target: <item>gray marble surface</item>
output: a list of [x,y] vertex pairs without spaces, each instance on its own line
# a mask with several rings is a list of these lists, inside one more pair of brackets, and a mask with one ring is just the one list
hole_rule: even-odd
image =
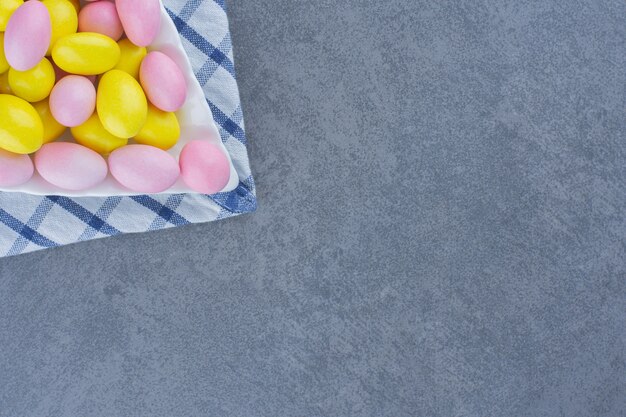
[[0,260],[0,417],[90,416],[373,416],[505,416],[622,417],[626,415],[626,162],[625,87],[626,3],[620,0],[352,1],[229,1],[236,60],[260,205],[255,214],[216,223],[147,234],[118,237]]

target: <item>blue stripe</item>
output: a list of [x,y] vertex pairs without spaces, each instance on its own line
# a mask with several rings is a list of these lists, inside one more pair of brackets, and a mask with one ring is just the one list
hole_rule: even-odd
[[47,196],[47,198],[57,204],[92,228],[98,232],[111,236],[122,233],[121,232],[90,211],[81,206],[75,201],[63,196]]
[[204,0],[188,0],[179,15],[181,19],[185,20],[183,21],[188,21],[201,4],[202,4]]
[[252,212],[257,209],[257,200],[253,193],[253,188],[240,181],[240,183],[235,190],[225,193],[219,193],[212,195],[209,197],[224,209],[229,211],[231,213],[243,213]]
[[[34,230],[38,229],[44,220],[47,215],[51,210],[54,206],[54,203],[46,199],[43,199],[35,210],[26,224],[29,227]],[[7,255],[14,255],[22,253],[27,246],[29,245],[29,241],[22,236],[18,236],[12,246],[7,253]]]
[[189,224],[191,223],[186,219],[168,207],[160,203],[153,198],[146,195],[142,195],[140,196],[131,196],[130,198],[136,202],[149,209],[155,213],[160,217],[166,221],[174,225],[179,226]]
[[214,0],[222,9],[226,11],[226,5],[224,0]]
[[221,127],[227,132],[238,140],[245,145],[246,141],[245,133],[241,127],[234,121],[228,116],[224,113],[215,105],[211,101],[207,100],[213,115],[214,119],[220,127]]
[[155,218],[149,227],[149,230],[157,230],[166,227],[167,222],[164,218],[171,218],[171,216],[167,210],[164,209],[169,209],[173,212],[179,207],[185,197],[185,194],[171,194],[167,199],[164,204],[164,208],[159,211],[164,215]]
[[[123,199],[119,196],[114,197],[107,197],[104,202],[99,209],[95,212],[95,216],[96,216],[105,221],[108,221],[108,218]],[[87,227],[78,239],[81,241],[90,239],[94,238],[98,231],[91,227]]]
[[13,230],[18,233],[24,238],[39,246],[48,248],[58,246],[60,245],[47,238],[9,214],[9,213],[0,208],[0,221]]
[[180,35],[186,39],[215,62],[227,70],[233,77],[235,76],[234,65],[232,61],[220,50],[213,45],[206,39],[204,38],[181,18],[173,13],[168,9],[167,11],[174,23]]

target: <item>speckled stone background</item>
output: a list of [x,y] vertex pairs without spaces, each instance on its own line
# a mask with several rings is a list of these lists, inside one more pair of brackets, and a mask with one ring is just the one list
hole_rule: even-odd
[[0,417],[181,416],[391,416],[505,416],[622,417],[626,415],[626,93],[626,4],[623,0],[330,1],[229,1],[235,53],[261,208],[255,214],[216,223],[98,241],[0,260]]

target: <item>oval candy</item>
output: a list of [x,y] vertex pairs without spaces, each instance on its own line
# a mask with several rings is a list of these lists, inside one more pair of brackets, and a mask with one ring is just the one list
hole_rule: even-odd
[[72,135],[78,143],[91,149],[101,154],[105,155],[110,153],[116,149],[128,144],[128,139],[123,138],[119,138],[113,135],[106,130],[101,123],[97,113],[94,113],[87,121],[79,126],[73,127],[71,130]]
[[78,16],[74,6],[69,0],[42,0],[42,4],[48,9],[51,19],[52,31],[50,45],[47,51],[47,55],[51,55],[52,48],[57,41],[62,37],[71,34],[76,33],[78,28]]
[[17,8],[10,18],[6,28],[4,41],[6,58],[12,68],[21,71],[26,71],[37,65],[45,56],[49,48],[52,34],[51,18],[47,8],[39,1],[34,1],[30,0]]
[[9,70],[9,64],[6,58],[4,50],[4,32],[0,32],[0,74],[1,74]]
[[155,51],[149,53],[143,60],[140,70],[140,76],[141,84],[150,102],[161,110],[171,112],[179,110],[183,105],[186,99],[187,91],[187,85],[183,73],[177,64],[169,57],[161,52]]
[[106,178],[108,171],[106,162],[102,156],[90,149],[78,144],[66,142],[54,142],[43,145],[35,155],[35,166],[42,178],[51,184],[66,190],[79,191],[87,189],[99,184]]
[[53,66],[47,58],[43,58],[36,66],[26,71],[19,71],[13,68],[9,69],[8,82],[13,94],[30,102],[37,102],[42,100],[49,96],[55,82],[55,72]]
[[50,100],[46,99],[32,104],[39,115],[42,121],[44,129],[43,140],[43,144],[51,142],[59,138],[66,131],[66,127],[60,124],[53,116],[50,110],[49,101]]
[[147,99],[140,85],[135,79],[125,72],[118,70],[111,70],[102,76],[99,82],[97,93],[97,112],[102,123],[106,130],[115,136],[122,138],[130,138],[136,135],[144,125],[146,121],[148,109]]
[[96,32],[107,36],[116,41],[122,37],[123,33],[123,28],[117,12],[115,4],[109,1],[99,1],[87,5],[81,10],[78,19],[78,28],[80,32]]
[[180,126],[175,113],[171,112],[164,112],[149,104],[147,119],[145,124],[138,134],[133,138],[137,143],[154,146],[161,149],[166,150],[176,145],[180,136]]
[[64,126],[73,127],[83,124],[94,113],[96,102],[96,90],[92,82],[86,77],[75,75],[68,75],[60,80],[54,87],[50,95],[50,108],[55,119]]
[[153,43],[160,29],[161,21],[161,8],[159,0],[116,0],[115,4],[126,35],[136,46],[147,46]]
[[139,80],[139,73],[141,64],[144,58],[147,54],[147,48],[134,45],[129,39],[124,39],[118,42],[121,52],[121,56],[119,62],[114,68],[126,72],[134,78]]
[[172,156],[163,150],[151,146],[143,145],[128,145],[112,152],[108,159],[109,167],[112,176],[123,186],[133,191],[143,193],[157,193],[165,191],[175,183],[180,173],[178,164]]
[[195,191],[205,194],[213,194],[219,192],[228,184],[230,177],[230,164],[228,159],[222,150],[218,145],[202,140],[193,140],[186,145],[181,152],[179,160],[181,172],[181,176],[185,184]]
[[13,153],[0,149],[0,187],[11,187],[23,184],[30,180],[34,172],[34,167],[31,158],[27,155]]
[[71,4],[72,4],[76,11],[77,14],[77,16],[80,11],[81,7],[80,4],[80,0],[69,0]]
[[107,36],[98,33],[86,32],[82,32],[64,36],[56,42],[52,50],[52,56],[56,64],[63,70],[71,74],[84,75],[95,75],[103,73],[111,69],[118,63],[120,56],[120,51],[119,47],[115,41]]
[[42,146],[44,131],[42,120],[33,106],[26,101],[18,97],[11,95],[2,94],[0,97],[0,148],[4,149],[11,152],[21,154],[28,154],[36,151]]

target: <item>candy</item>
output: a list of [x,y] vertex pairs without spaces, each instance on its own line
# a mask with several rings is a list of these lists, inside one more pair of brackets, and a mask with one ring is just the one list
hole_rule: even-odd
[[73,127],[83,124],[94,113],[96,102],[96,90],[92,82],[85,77],[76,75],[68,75],[58,82],[50,94],[50,108],[55,119],[64,126]]
[[145,47],[141,47],[134,45],[129,39],[124,39],[118,42],[121,52],[120,60],[114,69],[118,69],[128,73],[135,79],[139,79],[139,73],[141,64],[144,58],[147,54],[147,51]]
[[53,45],[62,37],[71,34],[76,33],[78,26],[78,19],[75,7],[67,0],[42,0],[42,4],[47,8],[50,14],[52,27],[52,32],[50,46],[46,54],[50,56]]
[[77,191],[88,189],[100,183],[106,178],[108,170],[106,162],[102,156],[95,152],[83,146],[74,143],[58,142],[54,142],[43,145],[39,151],[35,154],[35,167],[43,179],[52,184],[60,188],[68,190]]
[[19,71],[13,68],[9,69],[8,81],[11,89],[15,95],[30,102],[35,102],[40,101],[48,97],[55,83],[55,74],[53,66],[48,59],[43,58],[38,64],[31,69],[26,71]]
[[8,23],[9,19],[16,9],[23,4],[23,0],[2,0],[0,3],[0,31],[5,31]]
[[60,124],[53,116],[51,110],[50,112],[49,100],[48,99],[32,104],[35,109],[39,115],[42,121],[44,129],[43,139],[43,143],[48,143],[53,141],[59,138],[66,131],[66,127]]
[[115,4],[126,35],[135,45],[142,46],[148,46],[154,41],[160,29],[161,21],[161,13],[159,0],[116,0]]
[[166,150],[174,146],[177,142],[180,136],[180,127],[175,113],[171,112],[164,112],[149,104],[147,120],[145,124],[138,134],[134,138],[135,141],[141,144],[149,145]]
[[116,42],[107,36],[98,33],[85,32],[68,35],[63,37],[57,41],[52,50],[52,56],[55,63],[63,70],[69,73],[81,75],[95,75],[103,73],[111,69],[118,63],[120,56],[120,49]]
[[163,111],[176,111],[180,109],[186,100],[187,88],[185,79],[178,65],[170,58],[161,52],[154,51],[148,54],[144,59],[141,65],[140,72],[140,78],[142,86],[150,102]]
[[21,71],[26,71],[32,68],[39,63],[46,54],[50,45],[52,31],[50,15],[47,8],[39,1],[35,0],[31,0],[20,6],[11,16],[6,27],[4,43],[6,56],[8,63],[15,69]]
[[4,72],[8,71],[9,68],[9,64],[6,58],[4,50],[4,32],[0,32],[0,74],[4,73]]
[[110,172],[115,179],[125,187],[135,192],[148,193],[156,193],[164,191],[171,187],[176,181],[180,173],[178,164],[174,158],[165,151],[150,146],[142,145],[129,145],[118,149],[111,153],[108,160]]
[[24,100],[15,96],[2,94],[0,97],[0,148],[4,149],[11,152],[21,154],[28,154],[34,152],[41,147],[43,140],[43,134],[44,130],[41,118],[37,112],[31,104]]
[[28,155],[16,154],[0,149],[0,187],[11,187],[23,184],[30,180],[34,172],[34,169],[32,161]]
[[99,83],[97,94],[97,112],[102,123],[106,130],[117,137],[126,138],[130,138],[136,135],[144,125],[146,121],[148,109],[147,100],[144,93],[139,84],[135,79],[125,72],[118,70],[111,70],[102,76]]
[[98,116],[95,112],[86,122],[79,126],[71,128],[71,132],[73,136],[78,143],[91,149],[101,154],[107,154],[120,147],[124,146],[128,143],[128,139],[123,138],[119,138],[113,135],[106,130],[101,123]]
[[69,0],[71,4],[72,4],[76,11],[77,14],[77,16],[80,11],[80,1],[78,0]]
[[115,4],[109,1],[99,1],[85,6],[80,12],[78,23],[79,32],[94,32],[103,34],[117,41],[123,36],[123,28],[116,9]]
[[204,194],[213,194],[222,190],[228,184],[230,176],[230,166],[229,161],[221,148],[217,145],[206,141],[198,140],[193,140],[186,145],[181,152],[179,161],[181,170],[181,176],[185,184],[194,190]]

